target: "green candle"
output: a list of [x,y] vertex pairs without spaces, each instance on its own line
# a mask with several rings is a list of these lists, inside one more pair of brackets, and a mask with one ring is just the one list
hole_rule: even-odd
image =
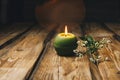
[[58,55],[63,56],[70,56],[74,55],[73,50],[77,48],[77,39],[75,35],[71,33],[68,33],[67,30],[67,26],[65,26],[65,33],[60,33],[55,37],[54,44],[55,50],[57,51]]

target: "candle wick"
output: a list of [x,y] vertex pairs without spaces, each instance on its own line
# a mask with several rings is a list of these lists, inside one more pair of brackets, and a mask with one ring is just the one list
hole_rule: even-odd
[[67,37],[67,34],[65,34],[65,37]]

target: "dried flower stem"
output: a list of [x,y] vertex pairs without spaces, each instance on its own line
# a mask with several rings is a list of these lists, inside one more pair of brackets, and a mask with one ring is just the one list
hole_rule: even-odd
[[[76,53],[79,57],[85,56],[83,55],[88,55],[90,61],[98,65],[98,64],[101,60],[101,56],[99,56],[98,51],[98,50],[102,48],[106,45],[112,41],[108,40],[110,39],[104,38],[103,39],[99,41],[95,41],[92,36],[87,36],[87,35],[83,37],[80,37],[81,41],[80,39],[77,43],[78,45],[77,49],[76,49],[72,52]],[[84,51],[83,49],[84,47]]]

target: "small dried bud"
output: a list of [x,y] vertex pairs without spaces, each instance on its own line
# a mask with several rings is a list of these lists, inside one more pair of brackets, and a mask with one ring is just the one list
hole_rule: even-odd
[[95,63],[95,60],[93,58],[89,58],[90,61],[94,63]]
[[85,47],[85,44],[81,44],[82,47]]
[[96,59],[97,66],[99,64],[100,60],[98,59]]
[[87,44],[88,42],[89,41],[84,41],[84,44]]
[[102,43],[100,46],[99,44],[99,48],[103,48],[103,47]]
[[83,54],[81,53],[79,53],[79,57],[83,57]]
[[96,41],[95,46],[98,47],[99,45],[98,41],[97,43]]
[[98,59],[102,58],[100,57],[102,56],[98,56]]
[[110,59],[107,57],[105,57],[105,61],[109,61]]
[[107,40],[107,43],[111,43],[112,41],[111,40]]
[[78,53],[78,51],[77,50],[73,50],[74,53]]
[[77,41],[77,44],[80,44],[80,41]]
[[106,42],[106,38],[103,38],[100,42],[101,44],[105,44]]

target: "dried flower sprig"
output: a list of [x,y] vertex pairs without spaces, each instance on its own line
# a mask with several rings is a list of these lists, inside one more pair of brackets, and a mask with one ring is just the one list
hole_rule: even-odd
[[104,58],[106,59],[101,58],[101,56],[99,56],[98,51],[98,50],[102,48],[109,43],[111,43],[111,40],[110,40],[106,38],[102,38],[102,40],[98,41],[94,40],[92,36],[88,35],[82,37],[80,37],[80,41],[79,39],[77,43],[78,45],[77,49],[73,50],[74,54],[75,52],[77,56],[78,55],[80,57],[85,56],[83,55],[88,55],[89,56],[89,60],[94,63],[97,64],[101,61],[106,60],[108,60],[108,57]]

